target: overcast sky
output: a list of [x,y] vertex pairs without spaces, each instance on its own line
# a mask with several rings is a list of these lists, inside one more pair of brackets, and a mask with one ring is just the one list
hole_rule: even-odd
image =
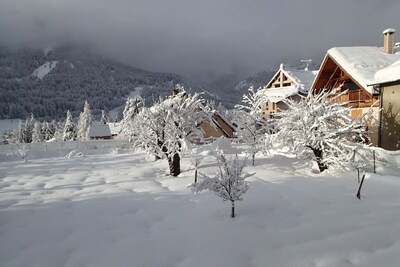
[[252,73],[278,66],[280,62],[295,63],[302,59],[310,58],[319,63],[327,49],[335,46],[366,45],[383,46],[382,31],[389,27],[397,28],[396,41],[400,40],[400,0],[271,0],[198,0],[194,1],[186,0],[0,0],[0,44],[15,47],[27,46],[42,47],[67,43],[95,45],[101,52],[137,67],[150,70],[172,72],[198,79],[207,79],[237,71]]

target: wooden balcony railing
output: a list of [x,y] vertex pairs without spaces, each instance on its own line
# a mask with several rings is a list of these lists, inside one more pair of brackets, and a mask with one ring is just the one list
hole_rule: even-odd
[[[371,97],[362,90],[351,90],[347,92],[347,94],[341,96],[334,101],[337,103],[348,102],[349,106],[356,107],[366,106],[370,106],[374,103],[374,98]],[[338,95],[340,93],[331,96],[330,99]]]

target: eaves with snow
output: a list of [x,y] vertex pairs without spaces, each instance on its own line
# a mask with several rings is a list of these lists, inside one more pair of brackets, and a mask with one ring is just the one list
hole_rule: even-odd
[[[391,54],[385,53],[381,47],[365,46],[357,46],[353,47],[336,47],[328,50],[326,57],[330,56],[341,67],[370,94],[374,93],[372,84],[376,84],[378,79],[387,80],[390,76],[391,70],[387,71],[383,71],[380,75],[378,72],[387,68],[396,62],[400,60],[400,48],[395,48],[395,53]],[[374,77],[377,73],[378,77]]]
[[287,67],[281,64],[279,69],[273,77],[268,83],[265,87],[260,88],[258,93],[263,95],[267,97],[270,101],[275,103],[279,102],[288,97],[299,94],[307,94],[318,72],[314,70],[308,70],[308,68],[301,70]]
[[400,60],[399,60],[386,68],[382,69],[375,73],[374,78],[374,84],[382,84],[387,83],[400,81]]

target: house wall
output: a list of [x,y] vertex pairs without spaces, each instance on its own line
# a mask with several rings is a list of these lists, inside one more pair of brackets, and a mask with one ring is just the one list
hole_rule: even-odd
[[[265,115],[277,113],[280,110],[286,110],[288,107],[285,103],[281,101],[277,103],[274,103],[270,101],[269,100],[263,114],[267,114]],[[301,99],[302,98],[298,95],[293,95],[293,96],[288,97],[294,101],[299,102]]]
[[379,122],[379,107],[371,107],[373,108],[367,107],[369,108],[353,108],[350,112],[350,114],[353,119],[357,119],[368,112],[372,109],[372,116],[367,125],[368,127],[369,132],[368,137],[370,141],[373,146],[378,146],[378,142]]
[[381,87],[381,99],[382,103],[381,120],[381,129],[380,144],[382,148],[390,150],[400,150],[400,84],[394,84]]

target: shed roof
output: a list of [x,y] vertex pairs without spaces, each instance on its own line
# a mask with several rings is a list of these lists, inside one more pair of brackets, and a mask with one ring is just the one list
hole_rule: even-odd
[[106,137],[111,136],[111,132],[109,126],[106,124],[94,124],[90,126],[89,131],[89,136],[92,137]]

